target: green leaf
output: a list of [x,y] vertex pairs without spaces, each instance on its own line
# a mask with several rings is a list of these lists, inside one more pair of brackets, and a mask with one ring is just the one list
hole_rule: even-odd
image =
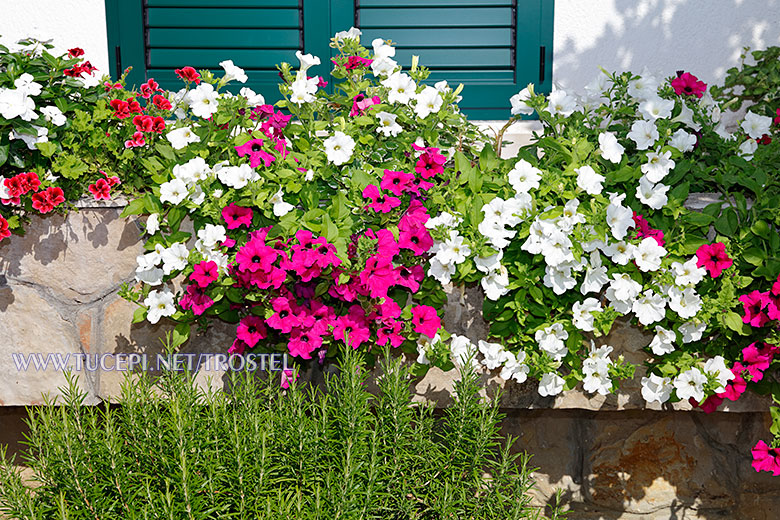
[[132,322],[133,324],[143,322],[146,318],[147,313],[147,309],[144,307],[140,307],[136,308],[133,315]]
[[750,331],[746,327],[740,315],[732,311],[730,311],[724,315],[723,320],[724,324],[730,329],[736,332],[741,335],[747,335]]
[[190,324],[186,323],[177,324],[172,333],[172,343],[174,348],[178,347],[184,344],[189,338],[190,333],[191,329]]
[[147,193],[143,199],[143,203],[144,207],[148,213],[160,213],[164,210],[162,204],[159,199],[150,193]]
[[140,214],[144,212],[144,199],[132,199],[128,204],[123,210],[120,216],[123,217],[127,217],[132,215],[136,215]]
[[56,145],[51,142],[40,142],[35,145],[41,152],[45,157],[51,157],[55,153],[56,149]]
[[171,146],[163,142],[159,142],[155,145],[155,149],[164,157],[169,160],[174,161],[176,160],[175,152]]
[[54,162],[53,169],[67,179],[77,179],[90,168],[81,159],[73,155],[65,154],[58,157],[58,160]]
[[0,166],[2,166],[7,161],[9,153],[10,145],[6,144],[7,145],[0,145]]
[[736,211],[732,208],[726,208],[723,212],[720,217],[718,217],[714,224],[715,229],[720,233],[726,236],[733,236],[739,227],[739,223]]

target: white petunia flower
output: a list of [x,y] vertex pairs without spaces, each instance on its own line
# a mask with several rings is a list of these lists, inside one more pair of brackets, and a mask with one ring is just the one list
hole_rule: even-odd
[[554,373],[545,373],[539,381],[538,392],[541,396],[546,397],[560,394],[563,389],[565,381],[562,377]]
[[313,102],[318,88],[319,77],[307,78],[305,74],[300,73],[290,86],[291,91],[290,96],[290,101],[296,104],[300,105]]
[[425,222],[424,226],[428,229],[435,229],[439,227],[448,228],[452,229],[462,223],[463,219],[452,214],[444,210],[443,212]]
[[35,135],[19,133],[15,130],[11,131],[10,138],[11,140],[20,139],[24,141],[29,150],[37,150],[36,144],[41,143],[48,142],[48,128],[35,125],[31,125],[32,129],[36,131]]
[[158,323],[161,317],[165,317],[173,315],[176,311],[174,303],[174,294],[166,289],[162,291],[152,290],[144,300],[144,306],[148,308],[147,319],[152,325]]
[[342,43],[347,39],[355,39],[359,44],[362,33],[358,28],[352,27],[349,30],[337,32],[334,36],[334,38],[337,42]]
[[725,359],[721,356],[715,356],[715,357],[708,359],[703,366],[703,373],[714,376],[720,386],[714,389],[714,393],[719,393],[724,392],[727,384],[736,377],[732,371],[726,366]]
[[168,275],[175,271],[179,271],[184,269],[187,267],[189,252],[185,244],[179,242],[171,245],[170,247],[163,249],[161,253],[162,267],[164,274]]
[[416,89],[417,85],[411,77],[403,73],[397,72],[392,74],[387,78],[382,81],[382,85],[389,89],[388,98],[388,103],[398,103],[407,104],[413,99],[416,94]]
[[745,141],[739,146],[740,156],[747,160],[751,160],[755,152],[758,148],[757,142],[754,139],[750,138]]
[[225,82],[235,80],[241,83],[246,83],[248,78],[245,72],[242,68],[235,66],[232,60],[226,60],[219,63],[220,66],[225,70],[225,74],[224,78]]
[[668,200],[667,194],[670,188],[671,187],[660,183],[654,184],[644,174],[640,179],[636,192],[637,199],[642,203],[656,210],[663,208],[667,204]]
[[576,286],[577,281],[571,274],[572,270],[569,266],[558,268],[548,265],[545,270],[545,275],[543,279],[544,286],[551,288],[555,294],[560,295]]
[[164,183],[160,185],[160,202],[168,202],[171,204],[176,205],[182,202],[188,196],[188,189],[186,185],[182,180],[174,178],[173,180]]
[[684,263],[674,262],[671,264],[671,268],[675,274],[675,283],[680,286],[697,285],[703,279],[706,274],[706,269],[697,266],[697,257],[693,257]]
[[573,324],[577,329],[588,332],[594,330],[594,317],[592,313],[596,312],[600,312],[603,310],[599,301],[594,298],[588,298],[581,302],[575,302],[572,307],[573,319]]
[[237,189],[244,188],[251,181],[259,179],[259,175],[246,163],[236,166],[229,166],[231,165],[217,167],[215,164],[215,171],[218,179],[224,184],[232,188]]
[[481,279],[481,285],[488,299],[495,301],[508,292],[508,287],[509,281],[508,272],[505,266],[501,265],[496,269],[491,271]]
[[641,393],[646,402],[650,403],[656,401],[662,404],[670,399],[671,393],[674,388],[671,379],[667,377],[662,377],[652,373],[649,377],[642,377],[641,384],[642,386]]
[[187,101],[192,112],[195,116],[206,119],[212,116],[218,109],[218,94],[214,89],[213,85],[206,83],[202,83],[187,94]]
[[346,163],[351,159],[355,146],[355,142],[353,138],[340,131],[336,131],[333,135],[323,142],[328,161],[338,166]]
[[675,163],[671,158],[671,151],[668,151],[660,153],[652,152],[647,153],[648,162],[640,166],[641,170],[652,183],[660,182],[674,167]]
[[500,262],[503,256],[503,252],[499,252],[499,253],[486,257],[479,256],[474,258],[475,267],[480,271],[484,273],[488,273],[492,271],[498,270],[501,266]]
[[659,138],[659,134],[654,122],[652,121],[637,120],[632,124],[631,129],[627,136],[635,142],[638,150],[644,150],[652,147]]
[[301,64],[299,69],[301,73],[305,73],[310,68],[321,64],[320,58],[311,54],[303,54],[300,50],[296,51],[296,56]]
[[654,354],[659,356],[671,353],[675,350],[674,343],[676,340],[676,335],[674,331],[666,329],[660,326],[655,327],[656,334],[651,342],[649,346]]
[[615,239],[622,240],[626,235],[629,228],[634,227],[633,211],[629,208],[622,206],[622,202],[625,198],[625,194],[618,195],[610,192],[610,203],[607,208],[607,223]]
[[657,97],[648,99],[640,103],[639,110],[645,120],[652,121],[659,119],[665,119],[670,118],[675,105],[674,100],[666,100]]
[[158,286],[162,284],[164,273],[162,269],[152,266],[153,267],[141,268],[140,266],[136,269],[135,280],[151,286]]
[[669,300],[669,307],[682,318],[686,319],[694,317],[702,308],[702,300],[693,287],[688,287],[682,290],[676,287],[671,287],[668,292]]
[[607,268],[601,264],[601,257],[598,251],[593,251],[590,256],[590,262],[585,274],[585,276],[581,284],[580,291],[583,295],[593,292],[599,293],[604,284],[609,283],[609,278],[607,275]]
[[451,335],[450,350],[451,360],[461,366],[465,366],[468,362],[475,366],[479,363],[476,360],[477,348],[467,337],[455,334]]
[[495,369],[511,358],[512,355],[504,349],[502,345],[497,343],[490,343],[479,339],[478,346],[479,344],[479,350],[484,356],[482,363],[485,367],[491,370]]
[[669,145],[684,153],[692,151],[697,143],[697,137],[693,134],[691,134],[682,129],[678,129],[670,138]]
[[517,193],[526,193],[533,189],[539,189],[542,172],[525,160],[521,159],[514,166],[507,175],[509,183]]
[[575,98],[569,95],[564,90],[556,90],[551,93],[548,98],[548,105],[544,110],[554,116],[559,114],[565,117],[567,117],[577,110],[578,106]]
[[702,402],[705,398],[704,389],[704,385],[708,382],[706,377],[698,368],[694,367],[680,374],[675,378],[673,383],[677,393],[677,397],[683,400],[693,399],[698,403]]
[[645,69],[640,77],[629,82],[628,93],[631,96],[638,99],[645,99],[657,97],[658,84],[658,80]]
[[760,139],[764,135],[770,133],[770,129],[772,122],[772,118],[756,114],[749,110],[740,126],[748,135],[751,139]]
[[25,121],[31,121],[37,117],[34,100],[28,96],[27,92],[21,89],[14,89],[0,88],[0,117],[9,120],[18,117]]
[[657,271],[660,267],[663,258],[667,252],[665,248],[659,245],[657,241],[651,237],[645,237],[638,245],[634,253],[634,258],[637,266],[643,272]]
[[569,336],[568,332],[564,329],[562,323],[555,323],[545,328],[535,332],[535,338],[541,349],[548,353],[554,360],[559,361],[569,352],[564,342]]
[[583,389],[589,393],[597,393],[601,395],[607,395],[611,392],[612,386],[612,382],[608,374],[608,364],[604,361],[598,361],[584,364],[583,371],[584,375],[583,384]]
[[50,122],[56,126],[61,126],[65,124],[67,120],[65,116],[58,107],[54,106],[47,106],[40,109],[46,120]]
[[625,149],[618,141],[614,134],[610,132],[604,132],[598,135],[599,149],[604,159],[616,164],[621,162]]
[[418,355],[416,362],[420,364],[430,364],[430,361],[427,356],[441,340],[441,339],[438,333],[431,339],[424,335],[421,335],[417,342],[417,349]]
[[206,224],[202,229],[198,230],[197,234],[198,238],[202,245],[209,249],[213,248],[218,244],[226,240],[227,237],[225,228],[221,225]]
[[281,188],[269,199],[269,203],[273,204],[273,211],[274,215],[278,217],[282,217],[287,214],[296,207],[288,203],[283,200],[283,196],[284,194]]
[[601,193],[603,189],[602,185],[605,180],[605,177],[595,172],[595,171],[591,166],[587,165],[574,170],[577,175],[577,185],[586,192],[591,195],[597,195]]
[[396,61],[388,57],[380,57],[374,59],[371,64],[372,72],[375,77],[384,77],[392,75],[398,65]]
[[636,245],[622,241],[613,242],[603,248],[604,254],[608,256],[613,263],[620,265],[626,265],[635,258]]
[[666,299],[661,295],[655,293],[650,289],[648,289],[633,301],[632,310],[641,324],[645,326],[662,320],[665,316]]
[[451,230],[448,238],[442,243],[436,256],[444,263],[448,263],[459,264],[464,262],[471,253],[471,250],[467,243],[464,242],[464,238],[455,230]]
[[520,115],[531,115],[535,110],[527,104],[531,97],[529,87],[526,87],[510,98],[511,110],[511,116]]
[[402,131],[402,127],[396,122],[397,118],[397,115],[382,111],[376,114],[379,121],[379,124],[377,128],[377,132],[382,133],[385,137],[391,136],[395,137]]
[[683,343],[689,343],[699,341],[702,337],[704,331],[706,330],[707,324],[696,320],[688,321],[679,326],[678,331],[683,335]]
[[374,51],[374,59],[385,57],[394,57],[396,53],[396,49],[392,45],[388,45],[387,41],[381,38],[377,38],[372,41],[372,47]]
[[436,89],[426,85],[423,90],[418,94],[415,95],[416,104],[415,105],[414,110],[418,117],[425,119],[432,113],[437,113],[443,105],[443,100],[440,92]]
[[430,266],[428,274],[442,284],[447,284],[451,282],[451,276],[455,273],[456,267],[454,264],[446,264],[441,262],[438,258],[435,257],[430,260]]
[[260,94],[256,93],[251,89],[247,87],[240,88],[240,95],[246,98],[248,106],[253,107],[265,104],[265,98]]
[[500,373],[500,377],[506,381],[512,379],[521,384],[527,380],[527,376],[530,370],[529,366],[525,362],[527,356],[524,351],[520,351],[516,355],[509,353],[510,357],[506,360]]
[[194,133],[190,127],[183,127],[171,131],[166,134],[166,138],[171,144],[174,149],[181,149],[192,143],[200,142],[200,138]]
[[153,213],[149,215],[149,216],[146,222],[145,229],[147,234],[153,235],[159,231],[160,227],[159,214],[157,213]]
[[632,310],[635,298],[639,295],[642,288],[642,285],[635,281],[627,273],[619,274],[612,274],[613,279],[610,284],[605,293],[606,297],[610,301],[610,305],[618,312],[622,314],[626,314]]

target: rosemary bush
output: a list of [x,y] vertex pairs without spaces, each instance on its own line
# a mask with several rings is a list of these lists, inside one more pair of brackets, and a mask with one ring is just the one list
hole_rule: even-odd
[[275,377],[258,378],[246,373],[231,373],[228,392],[199,390],[190,375],[167,371],[154,382],[148,377],[125,381],[119,406],[86,407],[75,377],[70,377],[62,405],[30,409],[28,449],[22,457],[39,482],[25,482],[3,449],[0,471],[0,511],[13,519],[209,519],[214,518],[311,519],[536,519],[541,514],[529,505],[531,482],[527,456],[511,454],[512,438],[503,443],[499,432],[500,414],[495,400],[485,402],[478,396],[479,382],[472,371],[465,368],[453,404],[440,415],[430,406],[412,404],[408,369],[397,360],[384,359],[376,396],[367,390],[367,373],[360,353],[346,350],[338,375],[327,376],[325,388],[292,384],[284,391]]

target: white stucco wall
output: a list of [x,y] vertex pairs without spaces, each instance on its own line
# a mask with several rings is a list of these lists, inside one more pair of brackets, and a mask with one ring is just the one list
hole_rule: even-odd
[[57,51],[66,52],[68,48],[79,47],[85,49],[85,58],[102,73],[109,72],[104,0],[0,0],[0,44],[16,48],[15,42],[26,37],[34,37],[41,40],[52,39]]
[[564,87],[578,89],[593,80],[600,65],[608,70],[629,70],[640,72],[645,65],[653,72],[668,76],[679,70],[690,71],[708,83],[723,79],[726,69],[737,64],[744,45],[756,49],[780,44],[780,0],[555,0],[553,80]]

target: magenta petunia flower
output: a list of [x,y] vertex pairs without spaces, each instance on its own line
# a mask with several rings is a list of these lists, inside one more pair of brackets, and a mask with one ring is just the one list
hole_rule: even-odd
[[196,283],[201,288],[206,288],[213,282],[217,280],[219,276],[218,267],[216,263],[212,261],[202,261],[194,266],[194,271],[190,276],[190,280]]
[[258,316],[249,315],[243,318],[242,318],[237,327],[236,337],[244,342],[249,348],[254,348],[261,339],[265,339],[267,336],[267,330],[263,319]]
[[372,106],[381,103],[381,98],[378,96],[374,96],[371,98],[369,98],[362,93],[357,95],[353,99],[353,105],[350,111],[350,116],[353,117],[364,114],[367,109]]
[[397,283],[397,275],[392,263],[389,259],[380,257],[376,255],[367,259],[365,268],[360,274],[360,282],[369,289],[369,295],[373,298],[383,298],[387,297],[389,288],[393,286]]
[[410,267],[402,265],[396,268],[397,278],[397,284],[408,288],[411,292],[413,294],[417,292],[425,275],[423,266],[418,264]]
[[228,349],[228,353],[232,355],[240,355],[244,353],[247,347],[247,345],[240,339],[236,338]]
[[209,308],[214,304],[214,300],[195,284],[189,284],[179,303],[183,310],[192,310],[195,316],[200,316]]
[[418,256],[427,253],[433,245],[433,239],[428,231],[429,230],[422,226],[399,229],[399,246],[404,249],[411,249],[417,257]]
[[774,356],[780,349],[778,347],[762,343],[760,347],[755,342],[741,350],[746,370],[751,374],[751,381],[760,381],[763,377],[763,373],[769,366]]
[[418,227],[424,227],[425,223],[430,219],[426,209],[419,200],[412,200],[407,208],[406,212],[399,222],[399,229],[410,229]]
[[291,383],[293,383],[298,379],[299,375],[297,372],[291,369],[287,369],[282,371],[280,385],[284,389],[288,389]]
[[364,310],[358,305],[352,305],[347,315],[337,317],[333,322],[333,335],[334,339],[341,341],[355,349],[359,348],[361,344],[369,339],[370,333]]
[[780,449],[769,446],[763,440],[759,440],[755,446],[751,451],[753,458],[752,465],[757,472],[764,471],[771,472],[775,476],[780,476]]
[[275,160],[274,156],[263,150],[263,139],[253,139],[240,146],[235,146],[235,150],[241,158],[249,154],[251,168],[255,168],[262,163],[267,167]]
[[292,330],[288,344],[288,349],[291,355],[297,357],[304,359],[312,359],[311,354],[318,348],[322,346],[323,340],[322,336],[313,329],[309,328],[296,328]]
[[271,327],[284,333],[289,333],[301,324],[301,320],[297,314],[297,307],[295,301],[285,296],[280,296],[271,300],[271,305],[275,313],[266,320],[266,324]]
[[394,319],[390,319],[383,322],[382,326],[377,331],[377,341],[378,345],[383,346],[389,342],[392,347],[396,348],[400,346],[405,339],[401,333],[403,330],[403,323]]
[[745,380],[743,375],[746,369],[741,363],[737,362],[733,366],[731,370],[735,377],[727,383],[724,391],[719,395],[732,401],[737,401],[742,394],[746,391],[747,383]]
[[231,203],[231,204],[223,208],[221,214],[226,223],[229,230],[236,229],[245,224],[249,229],[252,225],[253,211],[251,208],[241,206]]
[[702,267],[706,269],[713,278],[719,277],[722,272],[732,266],[733,260],[729,258],[726,252],[725,244],[721,242],[717,242],[712,244],[705,244],[699,247],[696,252],[697,260],[697,267]]
[[426,305],[420,305],[412,309],[412,322],[415,332],[425,335],[432,339],[434,338],[441,326],[441,321],[434,308]]
[[240,271],[253,272],[261,271],[268,272],[279,254],[274,248],[265,245],[264,241],[256,239],[251,239],[244,246],[240,248],[236,256],[236,260]]
[[384,195],[376,185],[370,184],[362,192],[363,197],[371,200],[371,203],[367,206],[377,212],[386,213],[390,211],[394,208],[400,206],[401,202],[399,198]]
[[769,304],[767,310],[768,317],[773,320],[780,320],[780,275],[774,283],[771,289],[768,294]]
[[424,152],[418,157],[415,169],[425,180],[444,172],[443,166],[446,162],[446,157],[439,153],[439,148],[429,147],[420,147],[413,143],[412,146],[415,150]]
[[671,81],[671,85],[677,95],[692,95],[701,98],[706,90],[707,86],[704,82],[700,81],[697,77],[687,72],[681,73],[678,72],[678,77]]
[[718,395],[710,395],[700,404],[696,402],[695,398],[690,398],[689,401],[692,406],[701,408],[705,413],[709,414],[717,410],[717,409],[722,403],[724,399]]
[[769,317],[764,311],[770,305],[769,292],[763,293],[757,290],[753,290],[752,292],[739,296],[739,301],[743,303],[744,313],[743,322],[754,327],[762,327],[769,322]]
[[401,171],[394,171],[385,169],[383,178],[380,184],[380,187],[391,192],[396,196],[400,196],[405,192],[409,190],[414,180],[414,175],[405,173]]

